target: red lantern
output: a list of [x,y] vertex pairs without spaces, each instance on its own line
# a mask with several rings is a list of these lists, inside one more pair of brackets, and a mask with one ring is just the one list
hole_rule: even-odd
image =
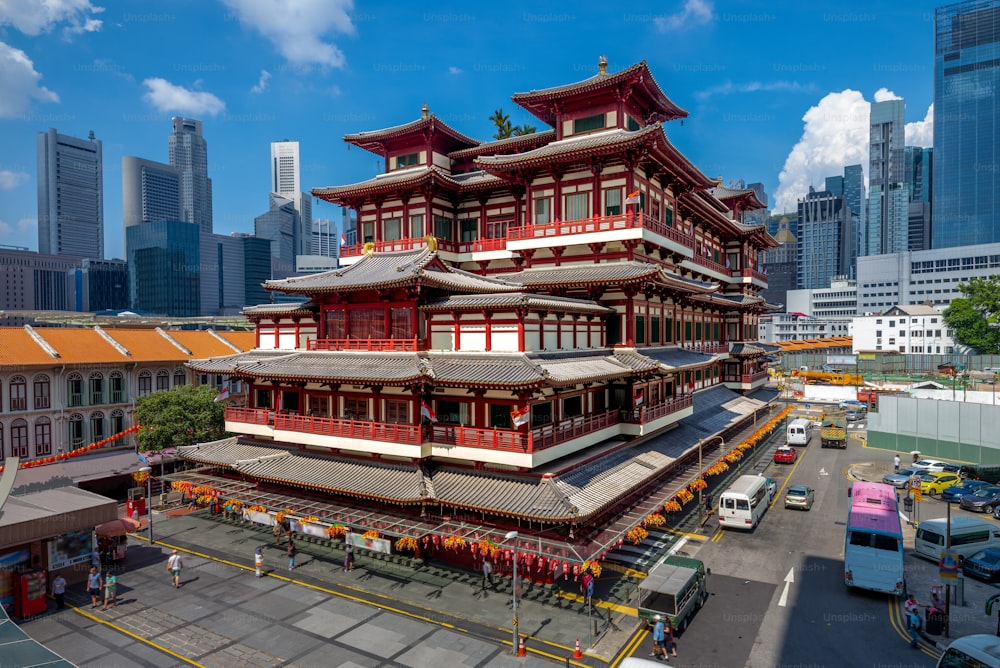
[[571,568],[571,564],[567,561],[562,561],[562,565],[564,580],[568,580],[569,575]]
[[546,560],[543,556],[539,556],[536,563],[537,570],[541,571],[545,571]]
[[470,545],[470,549],[473,555],[476,555],[478,550],[478,544],[475,542],[471,542]]
[[440,544],[440,538],[438,535],[434,535],[432,538],[433,543],[435,548],[438,548]]
[[508,549],[504,549],[503,557],[505,561],[510,561],[512,555],[510,550]]

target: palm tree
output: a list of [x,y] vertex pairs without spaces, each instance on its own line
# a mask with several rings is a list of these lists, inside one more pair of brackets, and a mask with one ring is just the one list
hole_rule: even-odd
[[511,124],[508,115],[503,114],[502,109],[497,109],[489,120],[494,124],[497,129],[493,139],[499,140],[506,139],[514,135],[514,129]]

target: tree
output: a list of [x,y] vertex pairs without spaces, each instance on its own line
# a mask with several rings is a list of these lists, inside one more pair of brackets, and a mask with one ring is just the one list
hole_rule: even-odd
[[503,113],[502,109],[498,109],[490,116],[490,120],[497,129],[493,139],[500,140],[516,136],[531,134],[537,131],[535,127],[527,124],[517,126],[513,126],[510,121],[509,116]]
[[954,299],[951,304],[943,313],[944,322],[955,331],[954,339],[959,343],[974,349],[981,354],[1000,354],[1000,277],[991,277],[976,277],[958,286],[958,290],[967,297]]
[[141,397],[137,400],[134,416],[141,428],[135,435],[140,450],[155,450],[220,439],[226,436],[223,403],[213,401],[218,393],[213,386],[204,385],[199,387],[183,386],[167,391],[160,391]]

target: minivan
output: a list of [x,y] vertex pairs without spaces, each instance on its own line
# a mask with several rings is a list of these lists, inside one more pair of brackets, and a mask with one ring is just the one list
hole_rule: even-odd
[[786,431],[786,443],[789,445],[799,445],[804,446],[808,445],[810,436],[809,431],[811,425],[810,421],[803,419],[794,419],[788,425]]
[[[951,517],[951,551],[963,557],[968,557],[987,547],[1000,547],[1000,528],[993,523],[970,517]],[[947,519],[941,518],[923,521],[919,523],[914,541],[914,550],[917,555],[936,561],[940,559],[941,554],[945,549],[945,535]]]
[[937,668],[1000,668],[1000,638],[990,634],[973,634],[955,640],[941,656],[936,664]]

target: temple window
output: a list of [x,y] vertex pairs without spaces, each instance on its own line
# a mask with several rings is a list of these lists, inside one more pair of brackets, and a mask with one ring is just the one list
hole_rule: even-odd
[[452,221],[445,216],[435,215],[434,220],[435,226],[434,224],[435,236],[439,239],[448,240],[452,240]]
[[563,400],[563,413],[564,417],[575,417],[583,414],[582,395],[576,395],[578,396],[569,397]]
[[374,222],[366,222],[362,224],[362,235],[363,243],[374,242]]
[[385,338],[385,310],[380,308],[378,309],[352,309],[349,313],[350,334],[352,339],[381,339]]
[[551,207],[551,198],[543,197],[545,198],[534,198],[534,225],[542,225],[550,223],[552,214]]
[[260,408],[271,408],[271,390],[259,389],[255,391],[255,407]]
[[577,193],[566,195],[565,200],[565,220],[581,220],[589,217],[589,209],[590,197],[589,193]]
[[469,405],[463,402],[436,400],[437,411],[436,411],[439,422],[450,424],[457,424],[464,425],[469,423]]
[[489,408],[490,412],[490,427],[497,429],[512,429],[512,420],[510,414],[511,406],[504,404],[490,404]]
[[408,402],[397,400],[387,400],[385,403],[385,422],[396,424],[404,424],[408,423]]
[[415,214],[409,216],[409,238],[422,238],[424,235],[424,218],[422,214]]
[[460,221],[460,242],[471,242],[478,239],[478,219],[473,218]]
[[390,218],[383,221],[383,227],[384,232],[382,240],[389,241],[401,240],[401,218]]
[[533,427],[545,425],[552,423],[552,402],[544,402],[542,403],[534,404],[531,408],[531,423]]
[[390,310],[391,324],[391,339],[409,339],[414,338],[415,334],[412,323],[412,309],[404,307],[405,308],[393,308]]
[[627,116],[627,121],[626,126],[628,130],[632,131],[636,131],[641,129],[641,125],[635,119],[630,116]]
[[396,156],[395,161],[395,168],[398,169],[419,165],[419,153],[416,152],[408,154]]
[[621,188],[604,189],[604,215],[608,216],[621,215],[621,203],[622,199],[621,194]]
[[343,417],[351,420],[368,421],[368,403],[367,399],[362,399],[344,398],[344,410]]
[[344,323],[344,310],[330,310],[325,312],[326,324],[325,338],[330,339],[342,339],[346,338]]
[[635,344],[643,344],[646,342],[645,335],[645,316],[637,315],[635,318]]
[[603,129],[605,126],[605,115],[602,113],[573,120],[573,134],[578,134],[595,130]]

